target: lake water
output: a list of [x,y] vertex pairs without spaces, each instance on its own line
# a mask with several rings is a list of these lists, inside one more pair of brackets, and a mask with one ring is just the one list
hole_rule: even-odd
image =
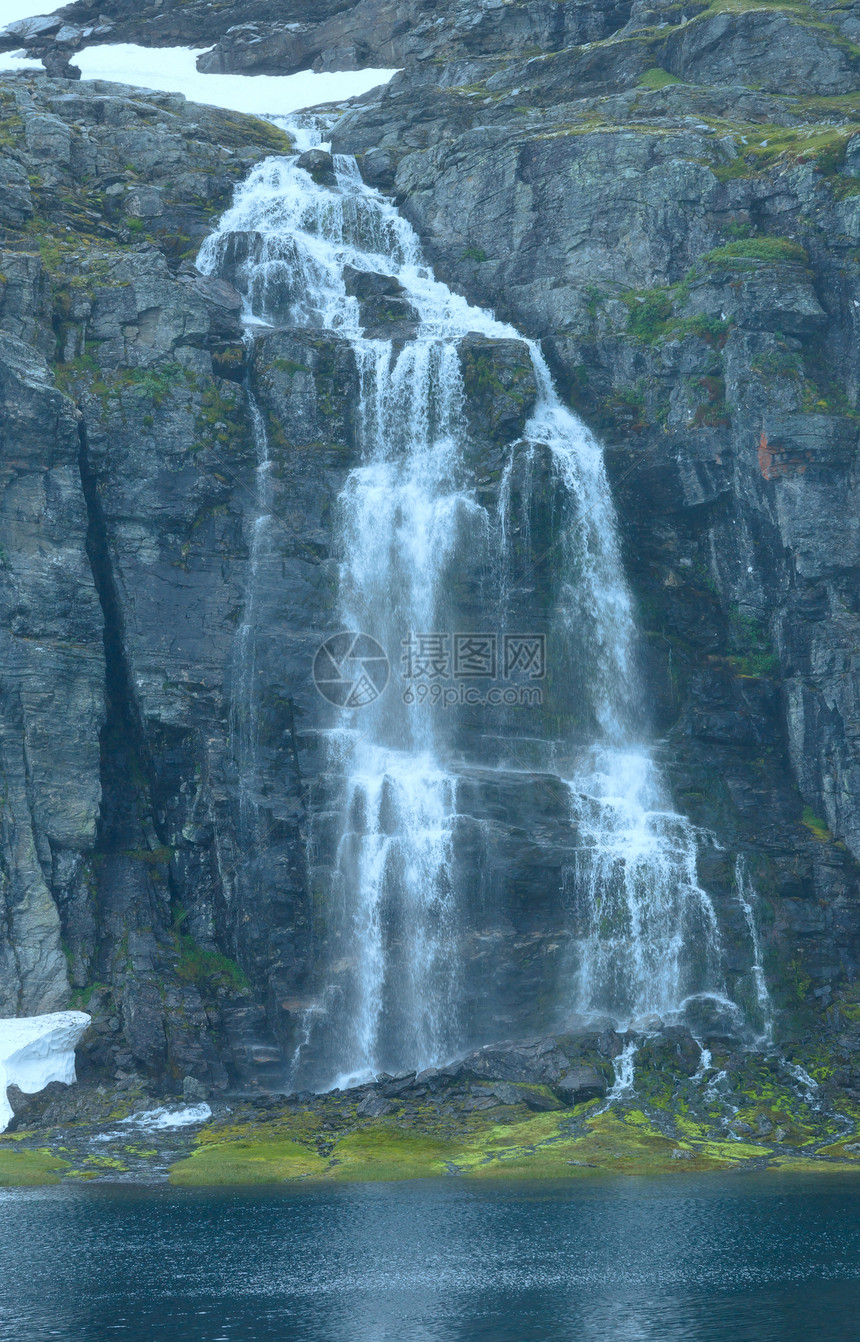
[[852,1342],[860,1337],[860,1183],[839,1177],[678,1177],[666,1182],[632,1179],[560,1185],[497,1185],[484,1189],[454,1181],[359,1185],[255,1194],[113,1186],[0,1190],[0,1339],[4,1342],[100,1342],[104,1339],[174,1339],[178,1342],[549,1342],[754,1342]]

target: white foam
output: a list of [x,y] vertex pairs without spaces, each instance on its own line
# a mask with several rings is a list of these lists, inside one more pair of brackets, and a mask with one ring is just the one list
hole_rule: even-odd
[[206,1122],[212,1113],[210,1106],[206,1102],[173,1110],[166,1107],[162,1107],[132,1115],[120,1122],[125,1125],[147,1131],[168,1130]]
[[0,1020],[0,1132],[4,1132],[14,1114],[7,1097],[7,1087],[14,1084],[24,1093],[36,1094],[55,1081],[70,1085],[76,1081],[74,1049],[92,1019],[88,1014],[75,1010],[38,1016]]
[[607,1095],[607,1103],[623,1097],[629,1097],[635,1093],[635,1059],[641,1040],[632,1039],[626,1042],[621,1052],[613,1061],[615,1077],[614,1083]]

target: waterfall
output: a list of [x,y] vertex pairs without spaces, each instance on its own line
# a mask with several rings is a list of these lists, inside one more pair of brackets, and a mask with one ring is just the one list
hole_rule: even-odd
[[272,491],[268,436],[264,417],[250,386],[246,386],[256,454],[254,516],[251,529],[247,587],[248,595],[241,624],[235,639],[231,701],[231,734],[239,781],[240,839],[244,847],[253,842],[258,800],[260,794],[259,743],[259,693],[257,666],[259,571],[261,560],[265,557],[269,530],[271,525]]
[[713,906],[696,877],[697,833],[687,819],[671,810],[659,771],[644,750],[595,748],[570,786],[581,838],[569,878],[572,923],[577,930],[576,1007],[584,1017],[604,1013],[622,1022],[650,1014],[674,1015],[686,998],[702,991],[702,985],[721,992],[719,934]]
[[743,856],[738,854],[735,865],[735,891],[745,919],[753,955],[751,971],[755,1001],[758,1018],[757,1023],[760,1029],[759,1039],[760,1043],[771,1043],[773,1036],[773,1005],[767,985],[763,967],[763,953],[756,912],[758,904],[758,895],[749,876]]
[[[460,855],[463,777],[472,767],[530,778],[532,769],[556,775],[568,799],[569,854],[560,878],[568,932],[558,1019],[610,1017],[621,1029],[642,1012],[678,1019],[687,997],[724,993],[717,916],[696,875],[697,836],[693,825],[673,811],[661,772],[644,745],[634,617],[620,557],[615,517],[600,446],[558,397],[539,346],[439,283],[423,259],[417,236],[388,200],[362,183],[354,159],[334,158],[335,182],[320,185],[291,158],[268,158],[252,171],[199,255],[200,269],[228,274],[243,293],[247,325],[328,330],[351,342],[358,374],[360,462],[349,474],[338,504],[339,625],[379,643],[391,663],[391,685],[343,708],[325,735],[340,817],[327,912],[331,953],[320,969],[319,1007],[304,1023],[295,1072],[303,1081],[353,1083],[378,1073],[441,1064],[475,1041],[464,1013],[464,911],[479,875]],[[524,619],[545,620],[523,662],[545,652],[551,711],[519,728],[517,689],[508,683],[491,731],[477,732],[467,712],[447,711],[432,670],[413,689],[398,677],[406,658],[443,659],[464,610],[461,579],[465,566],[483,582],[482,620],[500,640],[522,634]],[[471,471],[461,344],[474,334],[490,341],[516,341],[531,365],[537,397],[521,437],[508,444],[493,507],[480,497]],[[353,279],[356,273],[395,281],[414,318],[396,341],[365,330]],[[365,655],[351,637],[331,651],[330,679],[360,675]],[[540,513],[553,533],[539,554],[531,520]]]

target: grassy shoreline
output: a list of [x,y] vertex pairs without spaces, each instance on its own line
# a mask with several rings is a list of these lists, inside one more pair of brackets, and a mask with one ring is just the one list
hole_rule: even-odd
[[331,1113],[286,1109],[262,1116],[226,1111],[188,1136],[183,1148],[167,1153],[158,1143],[106,1146],[95,1129],[86,1124],[81,1131],[19,1132],[0,1138],[0,1188],[126,1179],[188,1187],[318,1184],[455,1177],[469,1181],[578,1179],[611,1176],[659,1176],[686,1173],[761,1171],[860,1174],[860,1123],[842,1124],[857,1131],[808,1131],[799,1125],[779,1138],[721,1133],[682,1115],[594,1101],[576,1108],[533,1114],[522,1104],[500,1117],[462,1117],[457,1124],[405,1123],[393,1116],[361,1120],[342,1112],[340,1124]]

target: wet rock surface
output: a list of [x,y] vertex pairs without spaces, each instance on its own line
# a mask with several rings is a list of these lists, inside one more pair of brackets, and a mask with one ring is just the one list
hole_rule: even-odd
[[722,1047],[707,1055],[683,1026],[671,1026],[644,1034],[583,1030],[537,1040],[509,1042],[484,1048],[449,1066],[395,1076],[383,1075],[353,1088],[325,1093],[203,1096],[199,1083],[186,1086],[191,1105],[156,1106],[139,1081],[123,1091],[52,1086],[37,1097],[11,1096],[16,1118],[0,1142],[0,1184],[89,1180],[145,1184],[169,1179],[174,1185],[281,1184],[295,1180],[385,1179],[452,1176],[565,1179],[584,1175],[667,1174],[682,1169],[708,1170],[775,1169],[849,1173],[858,1167],[860,1110],[832,1078],[820,1084],[774,1049],[763,1053]]
[[[219,999],[237,998],[238,1019],[246,1008],[242,972],[216,949],[211,883],[198,857],[212,826],[186,789],[201,770],[194,746],[232,645],[231,591],[210,577],[234,546],[243,554],[240,513],[227,517],[223,454],[233,454],[235,474],[252,454],[239,387],[214,372],[241,355],[240,299],[227,283],[198,275],[188,261],[237,181],[263,153],[289,145],[279,131],[247,118],[186,106],[184,99],[83,82],[70,93],[67,83],[38,77],[6,81],[0,91],[6,176],[19,185],[3,220],[0,305],[3,452],[0,669],[4,792],[0,889],[4,903],[2,1006],[4,1014],[29,1014],[91,1003],[95,1022],[82,1061],[109,1079],[140,1069],[175,1090],[189,1073],[223,1085],[226,1071],[212,1038],[221,1029]],[[176,824],[188,834],[180,864],[204,898],[177,905],[170,870],[174,855],[163,826],[174,787],[186,787]],[[188,642],[173,645],[177,660],[169,668],[172,634],[184,623]]]

